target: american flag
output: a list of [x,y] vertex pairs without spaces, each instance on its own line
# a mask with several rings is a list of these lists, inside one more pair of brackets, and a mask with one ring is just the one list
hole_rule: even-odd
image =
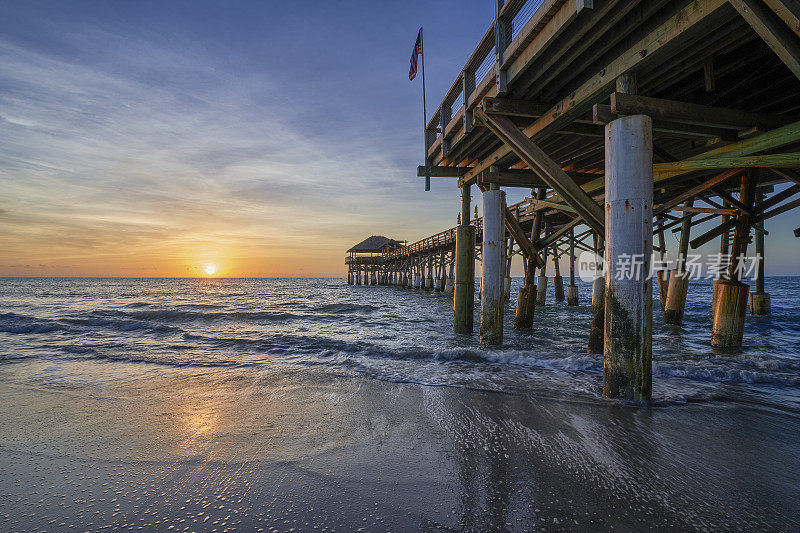
[[416,42],[413,49],[411,58],[410,63],[409,80],[412,81],[414,80],[417,72],[417,67],[418,55],[423,54],[422,43],[422,28],[420,28]]

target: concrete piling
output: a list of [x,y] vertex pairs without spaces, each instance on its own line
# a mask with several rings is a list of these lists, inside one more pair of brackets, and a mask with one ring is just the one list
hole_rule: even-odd
[[[607,124],[605,130],[605,292],[603,393],[605,397],[626,399],[633,401],[648,401],[651,395],[652,381],[652,286],[649,274],[652,251],[653,169],[652,119],[643,115],[622,116]],[[625,257],[636,258],[641,270],[623,271],[631,264],[624,261]]]
[[504,275],[503,250],[505,231],[504,220],[505,194],[496,187],[483,192],[483,234],[481,302],[480,338],[482,344],[496,345],[502,343],[503,333],[503,281]]

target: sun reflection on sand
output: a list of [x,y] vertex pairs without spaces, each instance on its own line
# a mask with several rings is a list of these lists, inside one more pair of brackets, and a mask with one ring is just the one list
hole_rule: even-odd
[[218,408],[209,402],[204,401],[197,403],[192,403],[184,406],[181,416],[183,427],[181,428],[184,435],[181,445],[184,449],[190,447],[205,443],[216,435],[219,425]]

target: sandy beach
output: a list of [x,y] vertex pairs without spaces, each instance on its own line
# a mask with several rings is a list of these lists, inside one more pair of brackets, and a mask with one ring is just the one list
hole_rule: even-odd
[[[0,366],[0,397],[4,420],[0,434],[0,514],[4,530],[301,531],[502,530],[796,530],[800,522],[800,422],[796,414],[752,405],[718,403],[644,408],[603,401],[575,401],[537,396],[535,392],[512,394],[386,382],[325,372],[176,371],[141,368],[132,372],[118,363],[105,363],[109,379],[101,383],[49,380],[46,363],[23,361]],[[74,361],[69,372],[89,372]]]

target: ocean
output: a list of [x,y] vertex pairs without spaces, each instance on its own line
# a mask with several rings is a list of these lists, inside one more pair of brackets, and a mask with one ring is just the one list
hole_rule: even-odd
[[[380,380],[503,391],[528,390],[545,395],[601,397],[602,356],[585,354],[591,314],[591,285],[580,282],[580,307],[570,308],[548,295],[548,306],[537,308],[532,332],[513,332],[514,297],[506,309],[504,346],[488,349],[477,344],[477,337],[452,334],[452,295],[384,286],[349,286],[340,279],[5,279],[0,286],[0,358],[4,363],[24,361],[52,380],[107,380],[119,372],[126,374],[153,367],[250,368],[254,371],[276,367],[300,371],[310,367]],[[743,348],[730,354],[710,348],[710,281],[691,283],[683,327],[663,326],[656,293],[654,299],[654,402],[679,402],[721,399],[762,402],[786,409],[800,409],[800,278],[776,277],[765,281],[772,298],[772,316],[747,318]],[[515,296],[521,280],[514,279],[511,293]],[[479,322],[479,305],[476,299],[475,331]]]
[[725,353],[710,348],[710,280],[690,284],[683,327],[665,326],[654,295],[653,402],[648,408],[602,399],[602,356],[585,353],[591,314],[591,285],[579,282],[580,306],[571,309],[548,294],[547,306],[537,307],[532,332],[513,332],[514,299],[521,280],[513,280],[502,347],[485,348],[472,336],[452,334],[452,295],[387,286],[350,286],[342,279],[0,279],[0,400],[5,421],[0,432],[0,517],[11,530],[69,527],[174,530],[241,528],[373,530],[412,529],[502,530],[611,528],[752,529],[796,529],[800,521],[800,277],[770,277],[765,284],[772,297],[772,316],[747,318],[742,349]]

